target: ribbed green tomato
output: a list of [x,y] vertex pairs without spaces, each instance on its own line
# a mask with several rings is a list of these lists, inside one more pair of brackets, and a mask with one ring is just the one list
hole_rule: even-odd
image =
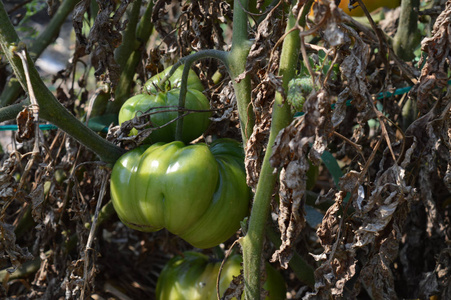
[[240,226],[240,222],[247,215],[248,211],[250,193],[246,183],[246,177],[244,166],[243,150],[238,142],[230,139],[218,139],[210,145],[200,144],[186,146],[181,142],[177,141],[166,144],[157,143],[147,148],[142,146],[130,151],[125,154],[115,163],[111,177],[111,196],[114,207],[121,221],[129,227],[142,231],[157,231],[164,228],[198,248],[207,248],[215,246],[223,242],[232,236]]
[[[134,118],[136,114],[140,114],[147,111],[152,108],[155,108],[152,112],[167,110],[169,108],[158,108],[155,107],[167,106],[178,107],[180,89],[173,89],[166,92],[159,92],[154,95],[145,94],[141,94],[134,96],[126,101],[121,108],[119,114],[119,125]],[[196,112],[188,115],[184,117],[182,135],[182,141],[188,143],[202,135],[208,127],[210,123],[209,117],[211,116],[211,112]],[[185,108],[193,110],[207,110],[211,108],[208,100],[199,90],[188,90],[186,95]],[[175,140],[176,122],[174,122],[152,132],[149,137],[149,142],[169,142]],[[177,118],[179,112],[175,111],[158,113],[151,115],[150,119],[152,123],[152,127],[156,127],[161,126]],[[130,134],[137,135],[137,129],[133,129]]]
[[[180,88],[182,79],[181,81],[184,66],[183,65],[176,69],[173,75],[169,79],[169,80],[163,83],[163,86],[160,85],[160,80],[171,70],[172,66],[168,67],[162,72],[150,78],[144,85],[146,91],[150,94],[155,94],[159,91],[165,91],[176,88]],[[205,89],[204,88],[199,78],[195,72],[190,69],[187,82],[187,90],[197,90],[201,92]]]
[[[156,300],[216,300],[216,282],[221,262],[216,262],[210,259],[204,254],[193,252],[186,252],[181,256],[177,256],[171,259],[166,265],[162,271],[157,282],[156,296]],[[286,299],[286,288],[284,278],[271,265],[266,264],[267,279],[263,287],[270,293],[266,300],[281,300]],[[221,296],[228,287],[234,276],[238,276],[240,273],[242,259],[240,255],[233,255],[226,260],[222,271],[219,285]]]

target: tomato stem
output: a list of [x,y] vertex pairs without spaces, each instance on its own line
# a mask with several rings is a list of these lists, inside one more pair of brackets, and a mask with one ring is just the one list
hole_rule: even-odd
[[393,49],[396,55],[405,60],[409,61],[415,58],[414,52],[420,43],[421,38],[421,34],[418,28],[418,15],[420,3],[420,0],[405,0],[401,2],[401,14],[399,18],[399,22],[397,32],[394,38],[393,43]]
[[[279,131],[289,125],[292,119],[292,115],[288,104],[283,98],[281,94],[277,92],[273,106],[272,120],[268,144],[256,190],[255,196],[248,227],[248,232],[241,242],[243,250],[243,255],[245,286],[245,299],[260,299],[261,279],[261,261],[265,229],[270,210],[270,205],[276,181],[278,174],[270,164],[269,160],[272,154],[272,148]],[[279,72],[283,79],[283,89],[287,90],[288,82],[295,76],[300,48],[300,41],[299,30],[294,30],[285,37],[282,48]],[[288,18],[286,33],[296,26],[296,19],[291,11]]]
[[[32,55],[35,61],[43,52],[47,48],[49,44],[53,43],[58,35],[62,24],[66,21],[67,17],[72,11],[76,5],[80,1],[76,0],[64,0],[46,27],[39,36],[30,43],[28,48],[30,49],[29,51]],[[21,90],[22,90],[20,84],[17,80],[11,80],[5,87],[0,97],[0,107],[4,107],[14,102],[20,94]]]
[[182,65],[184,65],[182,76],[182,80],[180,88],[179,101],[178,105],[179,109],[177,122],[176,126],[176,130],[175,139],[178,141],[182,141],[183,120],[185,104],[188,77],[191,66],[195,61],[202,59],[209,58],[213,58],[217,59],[223,63],[228,70],[229,66],[228,60],[227,58],[228,54],[226,51],[211,49],[207,49],[194,53],[182,58],[175,64],[173,66],[169,72],[160,80],[159,85],[160,86],[171,77],[178,68]]
[[[148,22],[151,17],[153,10],[153,1],[148,1],[147,7],[139,23],[127,24],[127,28],[123,35],[124,35],[124,40],[121,46],[116,49],[115,56],[121,68],[121,72],[118,84],[115,90],[114,101],[108,103],[106,111],[106,114],[111,113],[117,114],[121,107],[130,96],[133,89],[131,88],[134,81],[134,76],[137,67],[142,57],[142,49],[145,48],[153,29],[153,24]],[[129,19],[138,19],[141,6],[141,1],[139,2],[134,2],[132,10]]]
[[[40,108],[40,116],[44,119],[52,123],[76,139],[97,154],[103,161],[112,163],[116,161],[125,151],[104,139],[81,122],[64,107],[60,103],[46,86],[35,67],[33,62],[27,52],[26,58],[28,62],[30,80],[36,95],[36,99]],[[26,46],[21,42],[6,12],[2,2],[0,2],[0,46],[5,56],[8,60],[17,78],[24,89],[27,90],[27,84],[23,67],[20,58],[15,55],[14,52]]]
[[229,73],[232,79],[239,114],[240,124],[242,135],[243,145],[246,146],[247,142],[253,131],[255,120],[255,118],[251,101],[251,90],[252,92],[250,76],[246,75],[243,79],[237,81],[237,77],[245,71],[247,60],[252,43],[249,39],[248,34],[248,17],[247,13],[249,5],[247,0],[234,0],[233,22],[232,45],[229,57]]

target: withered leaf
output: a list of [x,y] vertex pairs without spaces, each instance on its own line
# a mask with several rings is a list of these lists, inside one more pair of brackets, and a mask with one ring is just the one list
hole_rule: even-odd
[[44,185],[45,184],[41,183],[28,195],[31,199],[32,207],[32,215],[35,222],[40,223],[41,220],[42,222],[43,213],[44,193]]
[[16,120],[18,127],[18,132],[16,136],[16,138],[18,142],[22,142],[26,140],[29,140],[34,137],[35,131],[35,125],[32,111],[30,110],[26,107],[17,115]]
[[16,244],[16,236],[14,232],[15,227],[12,225],[6,223],[0,222],[0,231],[1,235],[0,248],[0,265],[5,266],[12,264],[12,267],[8,267],[8,272],[12,273],[21,265],[25,262],[34,258],[29,252],[27,248],[23,248]]

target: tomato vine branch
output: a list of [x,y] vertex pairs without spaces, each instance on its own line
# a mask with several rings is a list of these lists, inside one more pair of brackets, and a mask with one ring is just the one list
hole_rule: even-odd
[[[61,104],[55,97],[51,91],[46,87],[28,54],[27,58],[31,83],[36,96],[36,100],[40,107],[40,116],[44,119],[54,124],[94,152],[105,162],[115,162],[124,152],[124,150],[105,140],[90,129],[81,122],[65,108]],[[23,67],[21,61],[14,53],[25,46],[20,40],[9,19],[2,2],[0,2],[0,47],[8,60],[15,74],[23,88],[27,91],[27,85]]]
[[[50,44],[54,41],[58,34],[62,25],[65,21],[79,0],[64,0],[54,15],[45,29],[34,41],[30,43],[29,47],[29,51],[33,59],[37,59],[47,47]],[[16,80],[11,80],[5,87],[3,91],[0,96],[0,107],[5,107],[13,102],[19,96],[21,89],[20,83]]]
[[[121,107],[130,95],[135,72],[140,60],[142,56],[142,48],[144,48],[148,41],[154,27],[152,23],[149,24],[148,20],[150,19],[153,11],[153,1],[148,1],[146,9],[139,23],[133,25],[129,23],[127,26],[128,30],[124,34],[124,42],[117,50],[118,62],[122,70],[120,76],[118,84],[115,90],[115,100],[108,103],[106,110],[106,114],[111,113],[117,114]],[[141,8],[137,1],[134,5],[131,13],[134,18],[133,14],[139,13],[139,8],[137,13],[135,7]]]
[[[248,231],[246,235],[242,240],[245,286],[245,295],[246,299],[260,299],[261,280],[260,279],[261,258],[263,250],[263,243],[266,223],[268,218],[272,196],[277,176],[269,161],[272,154],[272,147],[279,131],[288,126],[292,118],[289,106],[284,100],[280,93],[276,93],[276,97],[273,106],[272,120],[268,145],[264,158],[259,180],[257,186],[253,205],[249,222]],[[283,42],[279,73],[282,77],[283,87],[286,91],[289,82],[295,75],[300,47],[300,40],[299,31],[293,31],[288,34]],[[297,23],[296,19],[292,13],[289,14],[286,31],[290,31]]]

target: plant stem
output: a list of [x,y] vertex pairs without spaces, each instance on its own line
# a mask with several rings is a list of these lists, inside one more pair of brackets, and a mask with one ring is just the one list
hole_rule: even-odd
[[11,120],[15,119],[17,115],[24,107],[29,105],[30,104],[28,100],[29,99],[26,100],[16,104],[10,105],[6,107],[0,108],[0,122]]
[[[60,6],[43,32],[29,45],[30,54],[35,61],[42,53],[46,49],[49,44],[53,42],[58,35],[61,27],[67,17],[74,8],[78,1],[79,0],[65,0]],[[10,81],[3,91],[0,97],[0,107],[4,107],[12,103],[19,96],[22,89],[18,81]]]
[[[122,70],[118,84],[115,90],[114,102],[109,102],[106,110],[106,114],[117,114],[124,103],[130,96],[132,90],[132,86],[137,67],[142,56],[142,52],[148,41],[153,29],[153,24],[148,22],[151,17],[153,9],[153,1],[148,1],[148,5],[139,23],[138,24],[134,23],[127,25],[127,30],[124,34],[123,44],[118,48],[116,54],[118,62]],[[139,18],[139,8],[141,7],[141,3],[134,3],[130,18],[138,20]],[[136,12],[136,7],[138,11]]]
[[420,0],[403,0],[401,3],[401,12],[399,20],[399,23],[396,34],[393,41],[393,49],[396,55],[403,59],[408,61],[413,59],[415,56],[414,51],[420,44],[421,35],[418,29],[418,16]]
[[[268,145],[265,155],[256,192],[249,222],[248,231],[245,237],[241,241],[243,251],[243,255],[245,287],[245,299],[249,300],[251,299],[256,300],[260,299],[261,280],[260,277],[262,250],[266,224],[270,209],[270,204],[275,185],[277,174],[271,166],[269,160],[272,154],[272,148],[277,135],[281,130],[290,124],[292,117],[289,106],[280,93],[276,93],[275,101],[273,105],[272,121]],[[300,42],[299,31],[296,30],[287,35],[283,43],[279,73],[283,79],[283,88],[287,90],[288,83],[295,75],[300,47]],[[288,19],[286,31],[288,31],[295,26],[296,20],[290,11]]]
[[[173,66],[166,76],[162,78],[160,84],[167,80],[181,65],[184,65],[182,76],[182,80],[180,88],[179,101],[178,105],[180,109],[185,107],[185,103],[187,88],[187,82],[190,68],[193,63],[198,60],[206,58],[214,58],[219,60],[225,64],[226,68],[228,68],[228,53],[220,50],[209,49],[207,50],[202,50],[198,52],[194,53],[182,58],[175,64]],[[182,137],[183,123],[183,111],[179,109],[178,115],[178,119],[176,125],[176,130],[175,139],[180,141]]]
[[[61,104],[48,89],[40,77],[28,53],[27,58],[30,78],[40,109],[40,117],[52,123],[76,139],[97,154],[103,161],[111,163],[115,162],[124,152],[124,150],[110,143],[102,138],[77,119],[65,108]],[[15,74],[23,88],[27,91],[27,82],[24,74],[24,70],[20,58],[14,53],[25,45],[20,41],[7,15],[2,2],[0,2],[0,45],[2,50],[9,62]]]
[[122,37],[122,42],[120,46],[115,49],[114,56],[116,61],[119,65],[121,69],[123,69],[127,61],[132,53],[137,47],[138,42],[136,38],[136,29],[138,25],[140,11],[142,0],[135,0],[131,5],[131,9],[128,9],[126,14],[128,22],[126,28],[123,32]]
[[248,139],[252,133],[255,121],[255,118],[251,102],[251,81],[249,76],[247,76],[239,82],[236,81],[236,78],[245,71],[248,56],[251,45],[251,43],[248,37],[248,18],[247,14],[248,4],[248,0],[234,0],[233,26],[232,45],[230,54],[228,58],[229,68],[229,72],[231,76],[237,101],[238,110],[240,118],[240,124],[242,135],[243,145],[246,145]]

